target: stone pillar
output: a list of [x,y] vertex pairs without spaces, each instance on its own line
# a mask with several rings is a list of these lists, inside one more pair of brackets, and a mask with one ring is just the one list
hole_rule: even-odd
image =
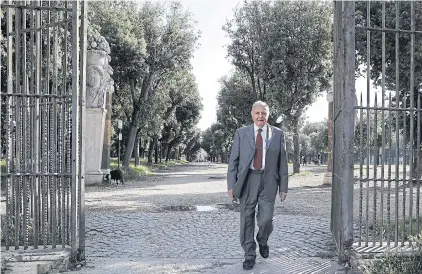
[[112,91],[113,83],[111,76],[113,72],[109,64],[110,58],[109,54],[110,50],[108,43],[102,36],[93,34],[88,36],[87,67],[86,107],[85,138],[85,181],[87,185],[92,184],[102,183],[103,179],[102,163],[103,145],[104,138],[105,120],[107,112],[106,105],[106,94]]
[[104,139],[103,141],[102,162],[101,166],[102,170],[106,173],[109,173],[110,169],[110,164],[111,142],[111,124],[112,102],[112,94],[111,89],[106,95],[106,109],[107,111],[105,121]]
[[332,92],[328,92],[327,94],[328,108],[328,148],[327,171],[324,177],[324,184],[328,185],[332,185],[332,170],[333,172],[332,165],[333,141],[333,96]]

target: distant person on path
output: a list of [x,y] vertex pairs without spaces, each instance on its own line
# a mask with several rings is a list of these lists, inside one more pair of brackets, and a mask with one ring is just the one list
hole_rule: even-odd
[[282,202],[286,199],[288,187],[288,169],[284,135],[282,131],[278,128],[270,126],[267,122],[269,115],[269,106],[264,102],[258,101],[253,104],[251,114],[254,124],[236,130],[229,161],[227,178],[228,188],[228,196],[238,198],[240,205],[240,241],[245,253],[243,267],[246,270],[252,269],[255,263],[256,253],[256,243],[254,238],[255,220],[255,209],[258,204],[257,222],[259,229],[256,238],[261,256],[266,259],[269,255],[269,248],[267,241],[273,229],[273,215],[276,195],[278,191]]

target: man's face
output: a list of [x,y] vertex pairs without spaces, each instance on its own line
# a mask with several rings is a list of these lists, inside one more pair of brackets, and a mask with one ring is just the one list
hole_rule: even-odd
[[268,115],[268,114],[264,106],[258,105],[252,109],[251,116],[252,114],[252,119],[256,125],[260,128],[261,128],[267,123]]

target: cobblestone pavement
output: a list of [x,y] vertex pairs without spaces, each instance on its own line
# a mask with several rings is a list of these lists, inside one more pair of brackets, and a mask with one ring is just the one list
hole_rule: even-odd
[[253,270],[247,271],[242,270],[243,254],[239,241],[239,214],[226,195],[226,184],[225,179],[226,165],[212,164],[191,164],[173,168],[149,178],[146,182],[129,182],[123,186],[97,187],[88,187],[86,195],[86,249],[87,265],[77,272],[84,273],[213,273],[287,273],[346,273],[342,266],[337,264],[336,251],[329,228],[330,189],[321,186],[324,167],[318,167],[306,176],[295,176],[291,178],[288,199],[283,203],[277,202],[274,221],[274,230],[269,240],[270,257],[266,260],[257,255],[257,263]]

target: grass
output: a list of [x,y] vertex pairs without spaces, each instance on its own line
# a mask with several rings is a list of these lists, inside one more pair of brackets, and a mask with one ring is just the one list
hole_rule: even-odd
[[308,171],[301,171],[301,172],[289,175],[292,176],[308,176],[313,174],[312,172]]
[[7,160],[4,159],[0,160],[0,164],[1,172],[2,173],[6,171],[6,161]]
[[378,260],[373,261],[364,267],[364,273],[367,274],[413,274],[422,273],[422,250],[420,249],[422,246],[422,234],[419,234],[415,239],[416,245],[415,243],[416,248],[410,253],[397,253],[387,252],[384,257]]
[[[403,225],[403,220],[399,220],[398,225],[398,230],[399,232],[398,237],[399,241],[401,241],[403,236],[402,235],[403,228],[406,233],[405,239],[405,241],[409,240],[409,237],[410,237],[422,234],[422,216],[418,218],[420,219],[414,218],[412,218],[412,232],[409,236],[410,227],[410,219],[406,218],[404,223]],[[384,232],[384,235],[387,236],[387,229],[389,228],[390,233],[391,237],[393,237],[395,229],[395,224],[393,221],[388,228],[388,224],[383,224],[382,228]],[[380,235],[381,230],[381,226],[382,225],[378,224],[369,228],[374,231],[375,231],[376,235]],[[419,231],[416,231],[416,224],[419,219]]]
[[[182,165],[188,163],[188,161],[182,160],[170,160],[167,162],[163,161],[163,162],[148,164],[146,160],[142,159],[140,162],[140,165],[136,166],[135,165],[134,161],[131,161],[129,168],[123,168],[120,162],[120,169],[122,170],[125,180],[135,180],[145,176],[149,176],[153,174],[153,172],[161,168],[167,168],[173,166]],[[117,159],[111,159],[110,166],[111,169],[118,169],[118,164]]]

